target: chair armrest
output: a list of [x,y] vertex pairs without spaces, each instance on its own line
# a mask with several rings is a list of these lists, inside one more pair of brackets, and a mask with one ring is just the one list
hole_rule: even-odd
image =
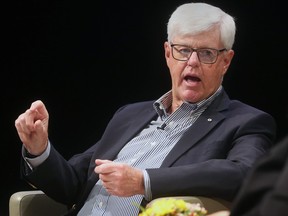
[[232,203],[228,201],[222,199],[216,198],[212,198],[200,196],[197,196],[197,197],[203,204],[203,205],[208,212],[209,214],[214,213],[220,211],[228,210],[228,212],[231,208]]
[[57,202],[52,199],[43,193],[43,192],[39,190],[31,191],[33,190],[29,191],[20,191],[16,192],[10,196],[9,205],[9,216],[52,216],[50,215],[56,216],[60,215],[67,211],[67,207],[63,204]]

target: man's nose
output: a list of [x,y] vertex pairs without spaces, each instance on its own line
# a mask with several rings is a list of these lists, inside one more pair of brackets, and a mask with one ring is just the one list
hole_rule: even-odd
[[195,61],[197,63],[201,62],[200,61],[198,57],[198,55],[196,51],[193,51],[191,55],[188,60],[188,64],[190,65],[194,63],[195,65]]

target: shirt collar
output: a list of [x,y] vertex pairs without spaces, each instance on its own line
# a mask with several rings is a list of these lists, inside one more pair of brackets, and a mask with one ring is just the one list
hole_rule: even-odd
[[[168,111],[172,104],[172,90],[170,90],[163,95],[153,103],[154,108],[160,117],[166,117],[169,115],[167,111]],[[210,103],[219,95],[223,88],[221,84],[216,91],[216,92],[211,95],[211,96],[196,103],[184,102],[180,107],[183,105],[187,106],[188,103],[189,107],[190,109],[191,107],[191,111],[193,111],[200,108],[204,106],[209,106]]]

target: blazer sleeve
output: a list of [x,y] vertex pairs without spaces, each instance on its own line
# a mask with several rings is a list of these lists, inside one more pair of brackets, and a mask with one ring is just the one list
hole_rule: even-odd
[[190,131],[187,131],[171,151],[159,169],[147,169],[151,184],[152,197],[156,198],[164,196],[181,196],[185,195],[215,197],[224,199],[230,201],[234,199],[243,182],[248,172],[258,158],[265,154],[273,145],[276,132],[276,127],[275,122],[271,115],[261,112],[249,107],[241,106],[239,103],[225,111],[217,113],[214,111],[203,113],[192,126]]

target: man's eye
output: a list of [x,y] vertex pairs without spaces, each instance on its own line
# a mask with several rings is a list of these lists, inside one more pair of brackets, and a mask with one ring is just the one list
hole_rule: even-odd
[[197,51],[201,54],[199,55],[206,56],[213,56],[213,52],[210,50],[206,49],[204,50],[199,50]]
[[182,48],[178,50],[180,51],[179,52],[183,54],[190,54],[191,50],[187,48]]

